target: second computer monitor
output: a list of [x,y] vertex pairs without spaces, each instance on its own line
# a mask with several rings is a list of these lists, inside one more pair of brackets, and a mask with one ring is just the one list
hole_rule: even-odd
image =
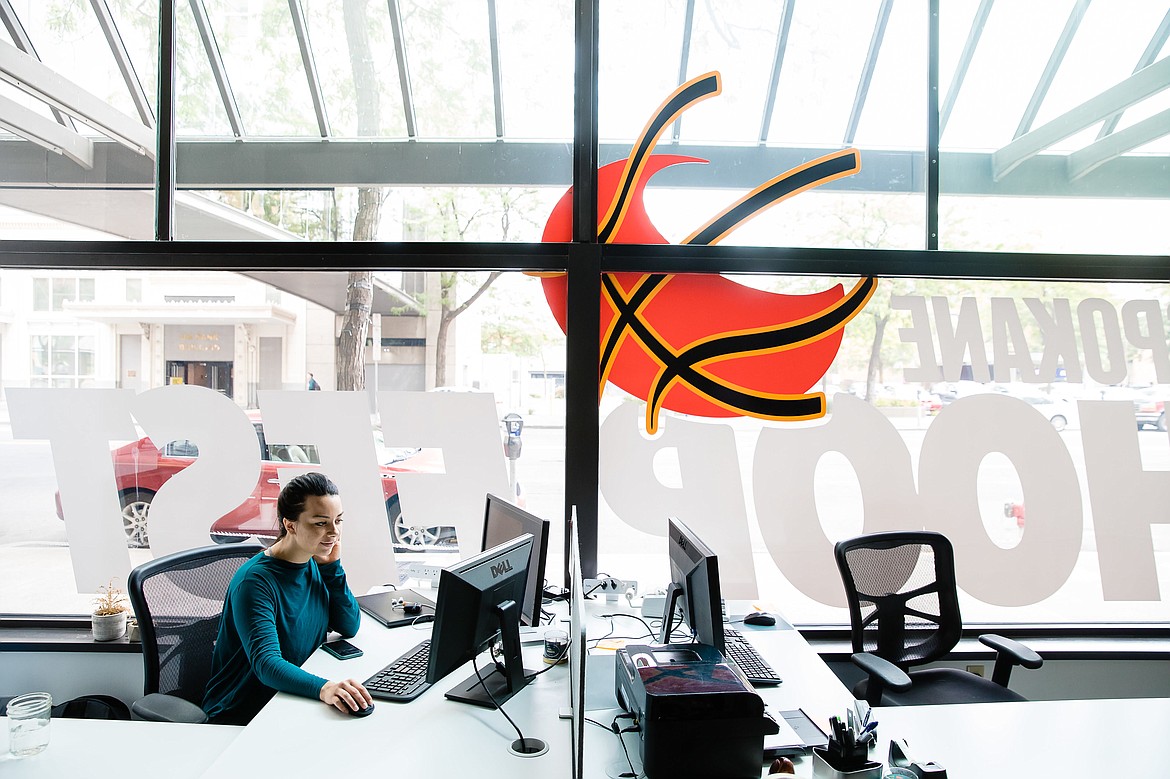
[[669,643],[676,612],[680,610],[685,621],[691,627],[696,641],[713,646],[721,652],[725,649],[721,597],[717,556],[699,537],[677,518],[671,517],[668,521],[668,550],[671,572],[671,583],[668,588],[666,606],[660,639],[661,643]]
[[524,589],[532,539],[531,535],[523,534],[518,538],[508,541],[442,570],[428,659],[427,682],[434,684],[499,640],[502,646],[502,658],[491,671],[475,674],[445,694],[447,698],[495,708],[528,683],[528,675],[523,668],[519,633],[520,599]]
[[497,496],[488,493],[486,500],[483,537],[481,550],[486,550],[526,533],[533,535],[533,543],[528,568],[528,577],[521,606],[522,624],[529,626],[539,625],[544,591],[544,582],[549,531],[549,523]]

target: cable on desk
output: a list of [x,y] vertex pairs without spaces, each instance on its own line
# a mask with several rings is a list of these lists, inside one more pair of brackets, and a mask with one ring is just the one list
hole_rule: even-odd
[[570,595],[570,591],[566,588],[561,586],[556,586],[550,585],[546,578],[542,587],[543,599],[554,602],[559,601],[567,601]]
[[640,776],[639,772],[635,769],[629,754],[628,748],[624,740],[624,734],[631,732],[640,732],[640,725],[636,721],[627,728],[619,728],[617,721],[624,718],[636,719],[634,713],[626,712],[615,717],[611,726],[612,731],[616,734],[621,744],[628,763],[631,769],[628,774],[624,773],[619,776],[631,779]]
[[630,767],[630,772],[624,772],[618,776],[624,779],[634,779],[641,775],[634,767],[624,740],[623,735],[629,732],[636,732],[640,730],[640,726],[635,723],[627,728],[620,728],[618,724],[618,719],[635,717],[630,713],[623,713],[615,717],[611,725],[607,726],[602,723],[587,717],[583,718],[585,722],[589,723],[616,735],[623,748],[628,763]]
[[525,677],[526,680],[530,680],[550,670],[560,664],[567,654],[572,643],[571,638],[564,646],[559,656],[557,657],[556,662],[549,664],[544,668]]
[[521,744],[523,745],[527,743],[523,734],[520,729],[498,702],[496,701],[489,688],[486,684],[475,659],[473,658],[472,663],[473,669],[480,685],[491,701],[517,733]]
[[611,614],[598,615],[605,618],[622,617],[632,619],[634,619],[642,623],[647,628],[647,636],[651,638],[655,636],[655,631],[646,621],[637,615],[622,613],[615,613]]

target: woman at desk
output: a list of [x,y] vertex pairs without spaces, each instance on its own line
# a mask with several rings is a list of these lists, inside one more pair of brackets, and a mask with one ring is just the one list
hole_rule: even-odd
[[361,710],[372,704],[372,697],[356,680],[330,681],[303,671],[300,666],[320,645],[331,630],[350,638],[360,626],[360,610],[347,585],[341,562],[342,505],[337,486],[320,472],[310,472],[292,479],[278,496],[279,536],[273,545],[241,566],[229,585],[212,660],[212,672],[202,705],[211,722],[219,724],[247,724],[278,690],[317,699],[342,711]]

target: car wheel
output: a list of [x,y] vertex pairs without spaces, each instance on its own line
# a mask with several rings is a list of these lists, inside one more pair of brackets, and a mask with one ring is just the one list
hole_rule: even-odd
[[1164,412],[1159,417],[1156,424],[1157,429],[1164,432],[1167,431],[1167,424]]
[[399,551],[419,551],[433,547],[439,541],[440,527],[424,527],[411,525],[402,515],[399,501],[396,496],[387,500],[386,507],[389,522],[391,529],[395,549]]
[[1050,421],[1057,432],[1064,431],[1067,426],[1067,421],[1065,417],[1061,415],[1055,415]]
[[148,521],[148,515],[150,506],[155,493],[148,490],[127,490],[121,494],[122,519],[123,527],[127,537],[127,547],[132,548],[149,548]]

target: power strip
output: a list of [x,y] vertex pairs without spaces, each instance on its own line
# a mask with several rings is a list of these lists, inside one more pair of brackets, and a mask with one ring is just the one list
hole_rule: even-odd
[[665,610],[666,602],[666,595],[647,595],[643,597],[641,605],[642,616],[653,619],[662,619]]
[[424,564],[417,562],[398,563],[399,573],[427,584],[433,587],[437,587],[442,569],[442,566]]
[[598,593],[604,593],[608,602],[616,602],[619,595],[628,593],[632,596],[637,593],[638,581],[628,580],[623,580],[612,577],[583,579],[584,594],[590,595]]

